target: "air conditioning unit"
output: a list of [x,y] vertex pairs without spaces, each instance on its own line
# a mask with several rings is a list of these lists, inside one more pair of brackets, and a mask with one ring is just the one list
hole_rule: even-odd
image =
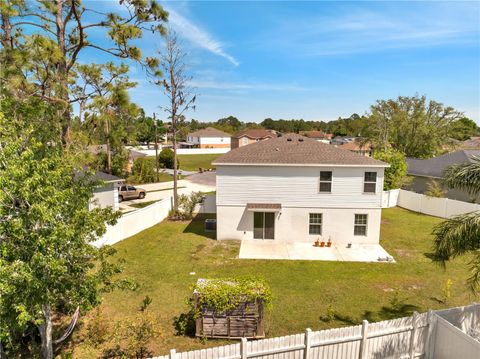
[[205,232],[212,232],[216,231],[216,219],[206,219],[204,224]]

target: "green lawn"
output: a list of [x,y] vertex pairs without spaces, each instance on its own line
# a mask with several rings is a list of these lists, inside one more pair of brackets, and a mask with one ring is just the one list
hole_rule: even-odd
[[180,165],[180,169],[191,171],[198,171],[200,167],[206,169],[215,168],[211,164],[215,159],[222,155],[220,154],[198,154],[196,155],[178,155]]
[[[404,315],[408,307],[392,306],[392,301],[396,298],[420,311],[448,306],[464,305],[475,300],[463,283],[468,275],[466,268],[467,258],[458,259],[448,265],[446,271],[432,263],[425,255],[430,249],[432,244],[431,229],[440,219],[396,208],[383,210],[381,244],[397,260],[397,264],[297,261],[237,260],[239,242],[218,242],[203,235],[203,221],[183,222],[164,222],[116,245],[118,258],[125,258],[125,275],[136,280],[140,286],[136,292],[118,291],[104,295],[103,316],[111,323],[132,314],[146,295],[153,299],[151,308],[161,322],[162,334],[151,346],[152,353],[158,355],[167,353],[172,348],[182,351],[223,344],[224,341],[210,340],[205,344],[195,338],[176,336],[172,322],[174,317],[186,311],[185,298],[191,294],[191,286],[199,278],[213,278],[253,274],[265,277],[271,286],[274,297],[273,308],[267,316],[267,337],[303,332],[308,326],[314,330],[347,325],[358,322],[363,318],[377,320]],[[100,352],[82,342],[82,329],[75,333],[74,339],[77,343],[74,357],[91,357]],[[445,305],[438,300],[442,297],[442,288],[449,277],[453,282],[450,299]],[[320,318],[326,315],[328,308],[336,313],[336,319],[325,321]]]

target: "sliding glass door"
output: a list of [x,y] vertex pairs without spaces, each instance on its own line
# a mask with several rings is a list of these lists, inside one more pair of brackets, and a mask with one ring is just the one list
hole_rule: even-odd
[[254,212],[254,239],[274,239],[275,229],[275,213],[271,212]]

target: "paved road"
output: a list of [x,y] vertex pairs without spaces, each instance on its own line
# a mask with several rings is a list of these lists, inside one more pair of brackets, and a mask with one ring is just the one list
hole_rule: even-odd
[[194,174],[188,177],[188,181],[198,184],[203,185],[215,187],[216,185],[216,172],[214,171],[209,171],[207,172]]
[[[178,174],[180,174],[184,176],[189,176],[197,173],[198,172],[182,170],[178,170]],[[165,173],[169,173],[167,174],[173,175],[174,170],[173,169],[169,169],[165,168],[164,169],[160,169],[159,172],[160,173],[164,172]]]

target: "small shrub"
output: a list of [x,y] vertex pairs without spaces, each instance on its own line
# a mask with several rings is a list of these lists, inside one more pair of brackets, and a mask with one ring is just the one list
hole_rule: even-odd
[[453,282],[449,277],[444,284],[442,288],[442,301],[445,305],[450,300],[451,296],[451,288],[453,284]]
[[446,191],[439,182],[435,180],[432,180],[428,182],[427,186],[427,190],[425,193],[426,196],[438,198],[443,198],[445,195]]
[[195,334],[195,314],[193,310],[191,310],[187,313],[183,313],[178,316],[174,318],[174,324],[176,335],[181,336],[189,336],[193,337]]
[[86,340],[92,347],[96,348],[102,344],[108,339],[110,332],[110,326],[108,322],[104,317],[102,312],[100,308],[96,308],[93,312],[87,323],[86,328],[86,334],[87,338]]
[[193,218],[193,213],[197,204],[201,203],[204,195],[200,192],[193,192],[189,195],[185,195],[183,194],[178,197],[178,202],[179,206],[178,207],[179,211],[178,215],[181,219],[188,220]]
[[140,183],[151,183],[156,181],[156,175],[155,158],[139,158],[134,161],[132,168],[132,176],[128,178],[131,182]]

